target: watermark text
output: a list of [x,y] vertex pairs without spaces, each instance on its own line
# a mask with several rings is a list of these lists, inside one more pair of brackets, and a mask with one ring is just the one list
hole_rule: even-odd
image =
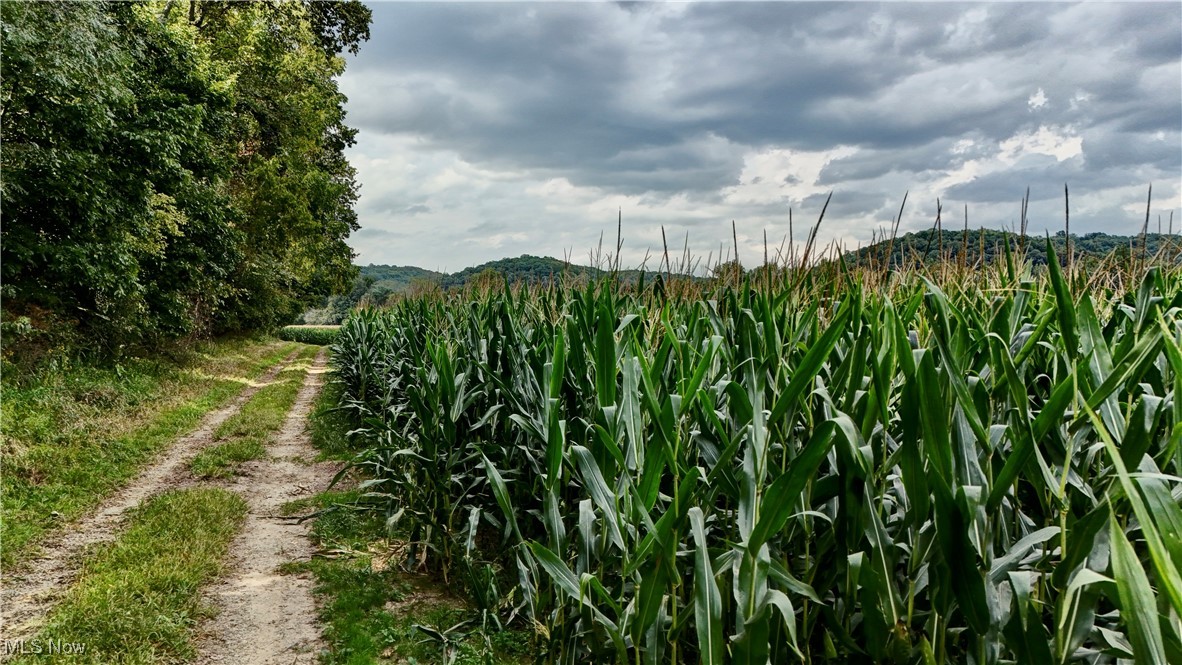
[[20,639],[16,640],[0,640],[0,656],[29,655],[82,655],[86,653],[87,643],[48,639]]

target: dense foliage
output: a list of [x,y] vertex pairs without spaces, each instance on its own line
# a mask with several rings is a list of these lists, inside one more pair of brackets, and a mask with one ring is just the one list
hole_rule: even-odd
[[375,302],[383,302],[384,298],[378,296],[409,291],[413,284],[417,281],[432,281],[442,283],[445,274],[417,267],[370,264],[359,268],[361,277],[372,279],[373,288],[369,291],[375,294]]
[[436,570],[465,589],[490,618],[534,626],[545,659],[561,663],[822,662],[939,663],[1182,662],[1182,513],[1178,501],[1182,459],[1182,274],[1172,267],[1152,268],[1128,291],[1099,285],[1127,283],[1129,277],[1064,276],[1048,246],[1049,268],[1035,275],[1021,264],[953,275],[938,285],[922,273],[898,274],[885,284],[872,274],[825,267],[677,299],[600,283],[580,289],[504,289],[466,298],[407,299],[388,311],[361,311],[343,327],[332,360],[368,451],[355,463],[369,472],[365,495],[409,536],[408,565]]
[[336,294],[323,296],[317,305],[306,310],[295,319],[295,324],[322,325],[338,325],[357,307],[369,307],[382,305],[391,292],[385,287],[376,286],[373,278],[363,273],[354,278],[351,288]]
[[[307,310],[297,322],[317,325],[341,323],[356,308],[379,307],[408,296],[412,297],[432,292],[455,292],[473,288],[482,289],[504,285],[543,285],[558,281],[584,281],[606,275],[607,271],[588,266],[569,263],[555,258],[524,255],[519,257],[494,260],[453,273],[441,273],[417,267],[374,264],[361,266],[359,275],[348,292],[324,297],[318,307]],[[639,270],[623,270],[614,274],[615,278],[634,285],[640,281],[641,274]]]
[[168,0],[144,2],[7,2],[0,4],[2,27],[3,252],[2,256],[5,344],[76,343],[104,356],[134,345],[228,330],[266,328],[289,320],[323,292],[348,286],[355,272],[345,238],[356,228],[354,171],[343,156],[355,133],[344,124],[343,98],[334,79],[345,67],[339,53],[368,38],[369,10],[355,0],[343,3],[282,2],[247,3]]
[[542,284],[555,279],[565,274],[578,276],[599,274],[595,268],[573,264],[551,257],[540,257],[528,255],[523,255],[519,257],[495,260],[476,266],[470,267],[443,277],[441,285],[445,288],[461,288],[488,271],[496,272],[509,283]]

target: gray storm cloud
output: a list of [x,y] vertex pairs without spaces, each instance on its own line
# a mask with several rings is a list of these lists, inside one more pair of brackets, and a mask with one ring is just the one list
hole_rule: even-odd
[[[363,184],[358,210],[364,228],[391,231],[356,242],[360,261],[454,269],[518,253],[582,256],[623,210],[628,260],[639,261],[665,225],[670,238],[690,231],[692,249],[704,254],[728,236],[732,218],[747,239],[786,234],[788,208],[807,220],[830,190],[835,198],[821,236],[851,244],[865,241],[888,222],[905,190],[918,203],[903,220],[903,230],[926,227],[937,195],[956,208],[968,205],[975,223],[993,227],[1012,224],[1018,201],[1028,185],[1048,227],[1057,229],[1063,182],[1081,195],[1076,229],[1133,232],[1141,222],[1125,208],[1144,205],[1143,188],[1153,182],[1157,212],[1178,214],[1182,185],[1182,12],[1180,4],[1019,4],[705,3],[671,4],[525,3],[445,4],[375,4],[372,36],[340,81],[360,142],[349,152]],[[757,256],[754,239],[741,256]]]

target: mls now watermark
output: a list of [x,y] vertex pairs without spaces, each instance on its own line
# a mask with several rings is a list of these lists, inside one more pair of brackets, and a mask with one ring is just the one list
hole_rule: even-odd
[[0,655],[81,655],[85,654],[87,647],[86,643],[72,642],[50,639],[22,639],[18,640],[6,640],[0,641]]

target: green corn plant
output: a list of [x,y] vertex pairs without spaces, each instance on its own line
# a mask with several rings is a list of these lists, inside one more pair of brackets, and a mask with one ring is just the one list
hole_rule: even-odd
[[1112,264],[1085,289],[1064,275],[1048,242],[1049,266],[1034,269],[1007,248],[1007,262],[975,271],[954,266],[885,273],[833,262],[705,286],[667,288],[664,279],[630,287],[607,279],[571,286],[496,289],[400,302],[387,311],[360,311],[341,327],[332,360],[366,450],[353,463],[367,475],[365,497],[415,549],[406,564],[438,573],[471,595],[489,624],[534,626],[540,661],[559,663],[1049,663],[1182,662],[1182,398],[1182,276],[1175,265],[1153,266],[1134,282],[1131,267]]

